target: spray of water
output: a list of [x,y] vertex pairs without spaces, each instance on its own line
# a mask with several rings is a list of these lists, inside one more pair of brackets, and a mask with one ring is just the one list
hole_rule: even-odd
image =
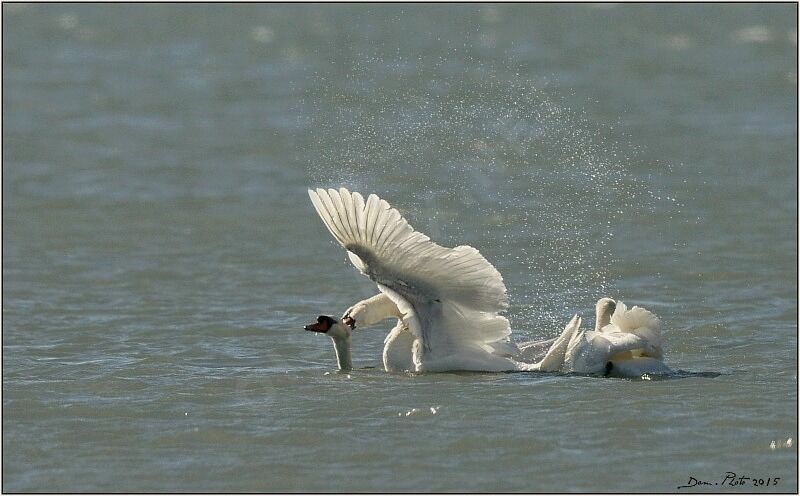
[[340,73],[317,74],[304,100],[309,121],[308,172],[311,184],[378,193],[400,209],[415,227],[443,245],[470,244],[479,248],[504,275],[512,305],[509,315],[516,327],[525,327],[535,315],[535,330],[555,332],[572,312],[585,310],[613,289],[609,269],[615,262],[609,246],[614,224],[628,210],[650,208],[647,190],[625,171],[636,150],[606,137],[608,129],[592,123],[584,113],[570,109],[553,89],[545,89],[513,71],[499,70],[465,58],[460,64],[444,58],[433,60],[393,60],[363,57]]

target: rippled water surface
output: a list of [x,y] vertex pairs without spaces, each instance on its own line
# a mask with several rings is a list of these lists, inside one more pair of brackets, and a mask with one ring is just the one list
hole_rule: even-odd
[[[726,471],[753,478],[780,478],[778,485],[748,490],[797,491],[797,304],[796,5],[167,5],[3,5],[3,491],[674,491],[691,478],[720,483]],[[498,267],[506,281],[512,306],[508,314],[518,339],[553,337],[576,311],[590,321],[594,300],[605,295],[653,309],[665,323],[672,379],[636,381],[542,374],[475,374],[393,375],[382,372],[380,354],[388,325],[354,335],[355,371],[338,374],[329,339],[300,330],[319,313],[336,314],[377,290],[351,267],[313,212],[305,188],[342,185],[389,199],[419,229],[445,245],[472,244]]]

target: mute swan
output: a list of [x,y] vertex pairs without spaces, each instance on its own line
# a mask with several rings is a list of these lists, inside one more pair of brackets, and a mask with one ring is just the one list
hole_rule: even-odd
[[387,342],[384,357],[392,358],[392,344],[411,341],[411,372],[458,370],[493,371],[514,370],[517,365],[506,356],[510,343],[510,328],[508,320],[499,314],[508,307],[505,285],[499,272],[475,249],[468,246],[445,248],[431,241],[427,236],[414,230],[402,216],[385,201],[373,194],[365,201],[361,195],[342,188],[337,189],[309,191],[310,199],[323,222],[335,239],[347,250],[351,262],[365,275],[375,282],[381,291],[394,305],[410,335],[402,328],[395,328]]
[[[629,310],[623,302],[616,303],[612,298],[603,298],[597,301],[595,310],[596,318],[594,331],[580,330],[582,319],[575,315],[560,336],[554,339],[519,344],[514,350],[514,343],[509,343],[508,355],[516,364],[516,370],[610,375],[617,377],[639,377],[643,374],[664,374],[672,372],[662,361],[663,353],[658,320],[651,312],[636,306]],[[387,296],[382,293],[354,305],[347,310],[342,318],[342,323],[355,329],[357,321],[362,327],[371,325],[390,317],[398,317],[398,325],[387,337],[384,352],[384,365],[387,371],[415,370],[409,364],[413,337],[403,325],[398,310]],[[543,354],[543,358],[538,362],[534,361]]]
[[[509,321],[499,313],[508,307],[505,285],[499,272],[473,247],[444,248],[413,229],[397,210],[373,194],[365,202],[361,194],[342,189],[308,191],[315,209],[332,235],[348,252],[348,256],[357,269],[376,283],[381,293],[351,306],[339,321],[327,316],[320,316],[316,324],[305,326],[306,330],[322,332],[332,338],[340,369],[352,368],[350,348],[352,329],[374,324],[386,318],[395,317],[399,321],[385,340],[383,360],[386,371],[430,372],[459,370],[482,371],[562,371],[596,373],[596,362],[601,359],[603,367],[611,360],[632,359],[642,359],[651,357],[637,350],[655,350],[647,345],[646,338],[631,333],[629,323],[620,312],[616,330],[610,328],[601,338],[580,331],[580,317],[574,316],[557,339],[516,345],[512,340]],[[612,299],[602,306],[598,301],[596,334],[602,326],[614,324]],[[540,362],[532,363],[547,345],[549,349]],[[636,338],[622,339],[625,333]]]
[[552,346],[543,360],[537,364],[540,371],[609,375],[619,377],[640,377],[644,374],[664,374],[673,372],[663,362],[663,350],[658,318],[646,309],[635,306],[630,309],[622,302],[617,302],[609,298],[601,298],[596,305],[596,316],[595,329],[591,331],[580,330],[581,318],[577,319],[576,325],[567,327]]
[[[341,319],[341,323],[353,329],[357,327],[368,327],[385,319],[393,317],[397,319],[397,324],[387,336],[384,342],[383,360],[385,371],[393,372],[415,371],[416,367],[413,360],[415,336],[404,322],[403,314],[387,294],[380,293],[372,297],[357,303],[346,310]],[[502,357],[511,358],[512,362],[496,362],[505,367],[514,367],[513,361],[543,354],[554,339],[543,341],[525,343],[522,350],[512,341],[497,341],[490,344],[492,354]]]

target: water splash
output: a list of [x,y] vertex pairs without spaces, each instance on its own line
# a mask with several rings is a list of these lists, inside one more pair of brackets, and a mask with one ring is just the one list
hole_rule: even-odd
[[793,445],[793,438],[789,437],[785,440],[772,440],[770,443],[770,450],[783,449],[791,449]]
[[399,417],[420,416],[437,415],[440,409],[441,409],[441,405],[437,405],[426,408],[417,408],[415,407],[405,412],[398,412],[397,415]]
[[308,172],[312,185],[348,188],[365,193],[376,192],[402,211],[413,225],[443,245],[470,244],[479,248],[504,275],[512,305],[509,316],[513,322],[524,323],[536,314],[537,326],[553,332],[563,326],[565,315],[592,307],[598,297],[609,294],[612,284],[610,268],[615,262],[608,245],[614,234],[614,225],[624,214],[650,208],[657,197],[625,170],[636,154],[636,149],[609,137],[617,131],[593,123],[584,112],[573,110],[547,86],[507,69],[497,69],[460,53],[460,57],[397,58],[388,63],[384,58],[356,57],[347,69],[331,68],[329,73],[318,73],[304,100],[309,129]]

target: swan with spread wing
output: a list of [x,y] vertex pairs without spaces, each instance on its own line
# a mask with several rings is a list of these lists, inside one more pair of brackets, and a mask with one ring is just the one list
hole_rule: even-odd
[[[386,371],[436,372],[460,370],[493,372],[508,371],[553,371],[608,374],[616,369],[632,374],[668,371],[661,361],[661,342],[658,327],[641,329],[644,317],[651,316],[646,325],[657,325],[657,319],[645,310],[635,307],[630,310],[608,298],[601,299],[596,307],[597,318],[595,330],[586,332],[580,329],[581,319],[575,315],[557,339],[519,344],[512,341],[509,321],[501,313],[508,308],[506,289],[500,274],[475,248],[468,246],[442,247],[411,227],[398,211],[373,193],[365,200],[359,193],[342,188],[308,192],[316,211],[337,242],[346,249],[353,266],[378,285],[380,293],[350,307],[340,320],[320,315],[316,323],[306,326],[306,330],[324,333],[332,338],[340,369],[351,369],[351,335],[353,329],[369,326],[388,318],[397,318],[397,323],[385,340],[383,360]],[[618,365],[622,360],[636,363]]]

